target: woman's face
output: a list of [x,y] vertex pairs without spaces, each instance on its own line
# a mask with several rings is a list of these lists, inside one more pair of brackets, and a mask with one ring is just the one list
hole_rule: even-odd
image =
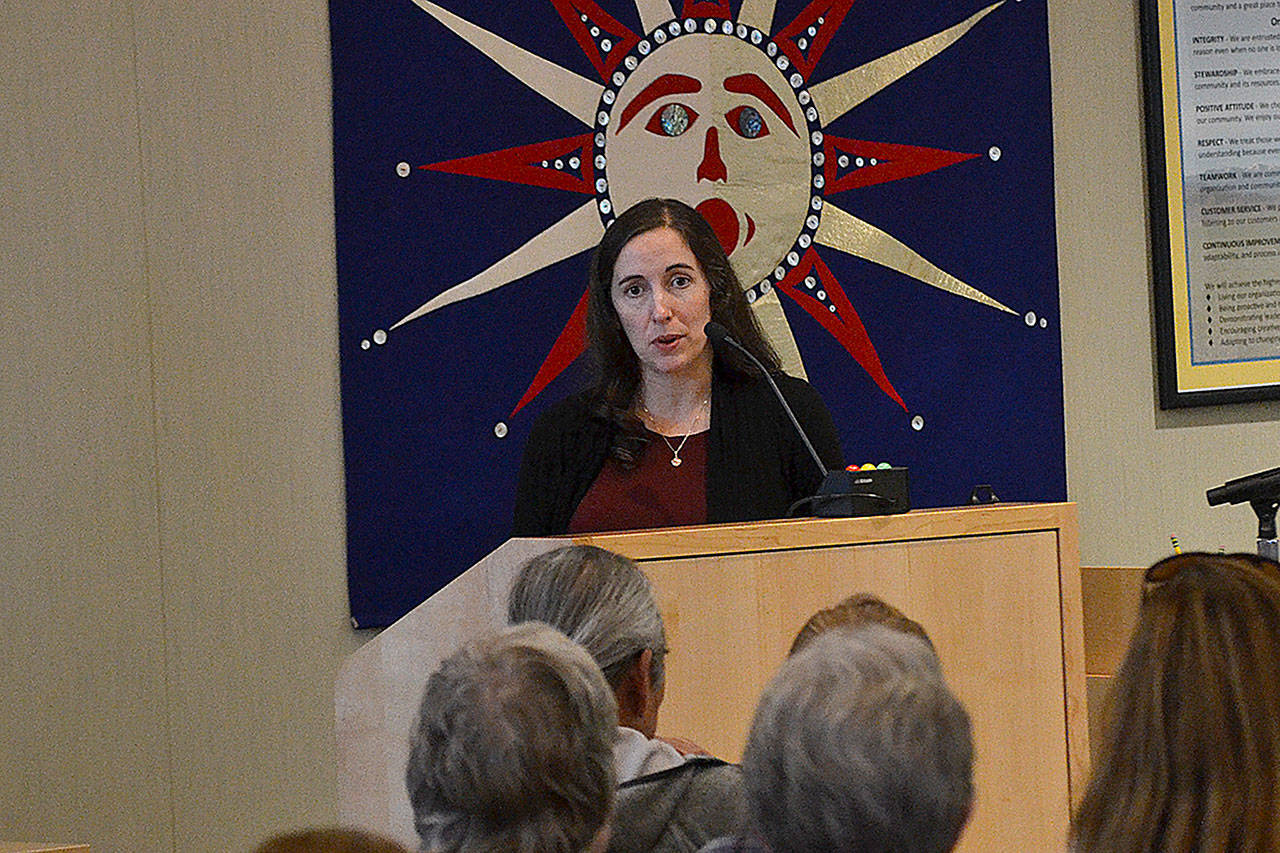
[[615,262],[610,290],[611,300],[625,334],[640,363],[642,376],[650,382],[659,378],[700,380],[710,372],[711,351],[703,329],[711,317],[709,302],[710,287],[702,267],[680,234],[671,228],[663,227],[637,235],[624,245]]

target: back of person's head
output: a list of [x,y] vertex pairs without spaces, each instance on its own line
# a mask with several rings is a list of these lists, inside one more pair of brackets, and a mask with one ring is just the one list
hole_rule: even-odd
[[968,714],[945,685],[936,655],[922,640],[878,624],[827,632],[784,663],[766,689],[755,714],[743,760],[748,796],[756,826],[774,853],[821,853],[826,850],[865,853],[941,853],[953,849],[968,816],[972,798],[973,746]]
[[416,827],[426,850],[453,853],[578,853],[588,848],[605,823],[612,808],[616,784],[612,748],[617,717],[613,696],[598,667],[583,649],[552,628],[539,623],[525,623],[470,643],[444,661],[427,681],[411,743],[406,779]]
[[922,625],[906,616],[896,608],[874,595],[866,593],[860,593],[851,596],[832,606],[818,611],[810,617],[798,632],[788,654],[794,655],[827,631],[839,628],[851,628],[867,624],[879,624],[917,637],[933,648],[932,642]]
[[617,688],[627,670],[646,649],[652,652],[651,677],[654,689],[662,689],[666,648],[665,629],[650,582],[635,563],[623,556],[594,546],[566,546],[535,557],[522,568],[512,586],[508,600],[508,623],[539,621],[554,626],[583,647],[594,658],[612,687]]
[[408,853],[404,847],[386,837],[354,828],[317,828],[282,834],[272,838],[256,848],[255,853]]
[[1280,644],[1280,565],[1249,554],[1223,555],[1188,553],[1161,560],[1146,572],[1137,624],[1123,663],[1112,684],[1108,718],[1110,728],[1072,828],[1072,848],[1077,851],[1116,853],[1218,853],[1280,849]]

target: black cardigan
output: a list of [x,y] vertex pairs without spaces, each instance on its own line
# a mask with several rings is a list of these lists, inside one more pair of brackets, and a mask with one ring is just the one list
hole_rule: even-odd
[[[733,378],[717,370],[712,379],[711,422],[707,454],[707,516],[710,523],[782,518],[792,503],[815,492],[823,477],[763,378]],[[537,419],[527,442],[518,478],[512,536],[543,536],[564,534],[574,512],[604,465],[616,425],[592,412],[592,400],[582,393],[555,405]],[[806,381],[778,374],[776,381],[827,468],[843,468],[843,456],[834,423],[819,395]]]

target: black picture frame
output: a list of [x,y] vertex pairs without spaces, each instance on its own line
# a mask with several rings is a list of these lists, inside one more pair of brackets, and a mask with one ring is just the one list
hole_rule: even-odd
[[[1160,408],[1167,409],[1252,402],[1280,399],[1280,360],[1276,360],[1274,381],[1258,381],[1258,377],[1213,382],[1213,387],[1200,387],[1198,381],[1188,381],[1190,354],[1190,331],[1179,327],[1178,297],[1189,290],[1185,232],[1181,223],[1173,223],[1171,212],[1176,206],[1181,217],[1182,165],[1169,162],[1171,149],[1181,159],[1183,115],[1179,94],[1179,71],[1171,42],[1171,17],[1181,0],[1139,0],[1140,33],[1144,107],[1147,186],[1152,273],[1157,385]],[[1171,198],[1171,175],[1177,176],[1178,184]],[[1170,139],[1169,128],[1173,128],[1177,137]],[[1191,307],[1185,307],[1182,312],[1189,315]],[[1174,253],[1183,252],[1181,261]]]

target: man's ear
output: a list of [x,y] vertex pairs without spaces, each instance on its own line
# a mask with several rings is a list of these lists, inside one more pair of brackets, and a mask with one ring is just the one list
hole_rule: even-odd
[[650,649],[646,649],[633,659],[632,663],[626,670],[615,692],[615,696],[618,706],[619,725],[643,731],[646,725],[648,709],[652,700],[653,687],[651,673],[653,653]]

